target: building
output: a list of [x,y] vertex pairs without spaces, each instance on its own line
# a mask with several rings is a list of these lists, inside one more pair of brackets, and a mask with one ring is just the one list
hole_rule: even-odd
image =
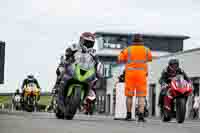
[[[200,93],[199,86],[200,88],[200,63],[198,63],[198,59],[200,58],[200,48],[196,49],[195,49],[184,51],[179,52],[164,56],[162,56],[154,60],[150,63],[149,64],[150,73],[148,79],[149,86],[149,90],[150,110],[154,113],[153,115],[157,116],[161,115],[159,113],[159,109],[156,105],[158,104],[158,98],[160,90],[160,86],[158,83],[158,81],[161,75],[162,70],[165,68],[168,63],[168,61],[171,57],[175,57],[179,59],[181,68],[186,72],[193,82],[194,89],[193,93],[194,92],[198,94]],[[190,97],[187,104],[187,117],[189,117],[189,113],[191,109],[192,105],[191,97]]]
[[[97,92],[97,104],[98,110],[102,110],[100,112],[110,113],[114,113],[113,106],[113,92],[114,84],[116,80],[116,78],[119,74],[120,69],[119,65],[116,64],[117,58],[121,50],[127,47],[128,42],[132,39],[131,37],[137,33],[127,32],[106,32],[98,31],[100,32],[96,32],[96,39],[97,55],[104,64],[104,69],[105,71],[104,78],[99,82]],[[184,40],[189,38],[188,36],[176,35],[153,34],[148,33],[139,33],[143,35],[144,41],[145,46],[149,47],[152,51],[153,57],[158,57],[181,51],[183,50],[183,42]]]
[[4,71],[5,57],[5,42],[0,41],[0,84],[3,84],[4,82]]

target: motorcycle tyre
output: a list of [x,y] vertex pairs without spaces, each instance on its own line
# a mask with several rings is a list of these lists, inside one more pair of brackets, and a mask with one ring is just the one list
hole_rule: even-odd
[[81,101],[81,88],[79,87],[75,88],[74,89],[74,95],[70,96],[66,96],[65,101],[64,117],[64,118],[68,120],[72,120],[74,116],[75,115],[77,110],[80,105]]
[[64,113],[60,110],[58,106],[57,105],[55,112],[56,117],[59,119],[64,119]]
[[186,99],[183,97],[179,97],[181,98],[177,98],[176,101],[176,119],[177,123],[183,123],[185,119],[186,109]]

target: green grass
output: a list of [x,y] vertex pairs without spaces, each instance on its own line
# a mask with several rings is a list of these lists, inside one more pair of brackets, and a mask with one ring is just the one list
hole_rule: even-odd
[[[38,103],[42,104],[47,105],[50,103],[51,97],[52,96],[41,96],[40,98],[40,102]],[[0,96],[0,104],[2,104],[11,103],[11,96]]]
[[42,96],[41,95],[39,104],[48,105],[50,103],[51,97],[52,96]]
[[4,104],[12,102],[11,101],[11,96],[0,96],[0,104]]

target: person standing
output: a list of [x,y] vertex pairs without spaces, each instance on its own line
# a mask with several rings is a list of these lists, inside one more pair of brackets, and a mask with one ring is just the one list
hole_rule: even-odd
[[195,94],[194,97],[193,111],[194,111],[193,119],[198,118],[199,109],[200,103],[200,98],[199,94]]
[[139,112],[138,121],[140,121],[145,122],[144,115],[145,98],[147,94],[147,82],[148,70],[147,63],[148,61],[152,61],[152,55],[150,49],[144,46],[142,35],[138,34],[136,34],[135,33],[134,38],[132,45],[128,46],[128,47],[121,51],[118,57],[118,63],[124,63],[125,65],[125,95],[127,98],[126,102],[127,108],[127,114],[125,120],[131,120],[132,118],[132,112],[131,114],[132,106],[132,98],[133,96],[137,96],[138,98]]

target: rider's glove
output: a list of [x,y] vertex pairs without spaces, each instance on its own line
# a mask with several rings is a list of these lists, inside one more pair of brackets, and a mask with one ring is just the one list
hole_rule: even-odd
[[161,86],[162,89],[166,89],[169,85],[167,83],[163,83]]

